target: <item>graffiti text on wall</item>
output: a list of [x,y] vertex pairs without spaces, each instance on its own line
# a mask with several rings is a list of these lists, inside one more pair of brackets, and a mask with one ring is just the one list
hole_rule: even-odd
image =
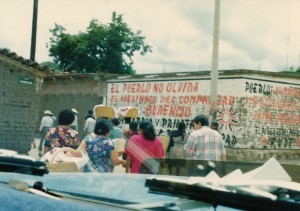
[[256,134],[264,136],[264,135],[280,137],[294,137],[292,138],[299,137],[300,135],[300,131],[298,129],[292,128],[285,128],[267,127],[256,127]]
[[280,95],[287,97],[300,98],[300,89],[298,88],[299,89],[292,87],[284,87],[279,86],[275,87],[275,94],[279,96]]
[[292,148],[293,145],[300,146],[297,140],[300,135],[300,131],[298,129],[294,128],[285,128],[265,127],[256,127],[256,135],[265,137],[262,140],[262,145],[270,145],[271,148]]
[[[291,147],[300,147],[300,134],[298,130],[293,129],[300,125],[300,89],[289,84],[279,83],[268,81],[254,80],[244,81],[233,84],[237,85],[228,94],[218,95],[217,102],[217,113],[216,117],[219,124],[219,128],[224,137],[225,142],[230,146],[234,147],[237,146],[241,147],[258,146],[265,145],[261,141],[264,135],[272,136],[274,133],[277,138],[268,140],[267,144],[278,148]],[[108,105],[117,107],[126,105],[139,107],[141,112],[139,117],[149,119],[155,123],[156,129],[171,130],[176,129],[178,121],[185,121],[188,127],[187,130],[191,130],[192,126],[190,123],[194,116],[201,113],[208,114],[210,109],[209,92],[209,81],[203,80],[184,80],[182,81],[154,81],[111,83],[108,84],[108,89],[107,99]],[[227,89],[222,89],[221,93],[225,93],[231,85],[227,81],[221,84]],[[279,127],[287,129],[278,129]]]
[[300,117],[299,115],[284,113],[276,113],[274,114],[270,112],[266,111],[254,111],[252,115],[253,120],[256,121],[262,121],[268,123],[278,123],[292,125],[300,125]]
[[147,82],[121,83],[111,84],[109,92],[111,97],[108,99],[110,104],[121,104],[134,105],[140,107],[141,103],[145,105],[144,110],[144,116],[166,116],[180,118],[192,118],[191,104],[204,104],[209,105],[209,100],[208,96],[203,95],[199,95],[200,82],[196,81],[185,81],[163,82],[157,82]]
[[245,85],[245,92],[254,93],[267,94],[271,94],[273,91],[273,86],[265,84],[258,83],[246,82]]

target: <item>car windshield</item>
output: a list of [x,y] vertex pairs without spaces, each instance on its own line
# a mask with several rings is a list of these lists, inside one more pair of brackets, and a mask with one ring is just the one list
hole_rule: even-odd
[[[2,204],[12,205],[11,209],[19,209],[22,197],[42,203],[32,205],[31,210],[48,207],[52,209],[52,200],[61,201],[60,209],[74,210],[97,209],[101,206],[110,210],[197,210],[201,208],[211,210],[264,210],[294,210],[299,208],[300,156],[300,48],[299,14],[300,2],[293,0],[262,1],[242,0],[211,1],[197,0],[154,0],[150,1],[132,0],[90,0],[52,0],[16,1],[2,0],[0,4],[0,89],[0,175]],[[17,196],[10,200],[15,203],[8,203],[10,194]]]

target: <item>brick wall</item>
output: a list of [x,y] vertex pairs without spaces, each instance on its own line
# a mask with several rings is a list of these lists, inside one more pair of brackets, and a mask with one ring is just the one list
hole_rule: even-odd
[[54,79],[45,79],[41,93],[41,97],[39,109],[38,121],[36,127],[37,128],[39,127],[40,121],[43,115],[43,111],[48,109],[52,111],[57,118],[60,111],[67,108],[76,108],[79,113],[78,115],[79,133],[81,138],[83,138],[84,134],[83,130],[85,118],[87,114],[88,110],[92,110],[95,105],[103,103],[103,96],[105,96],[105,89],[106,85],[105,81],[93,80],[93,78],[79,77],[57,77]]
[[18,151],[20,153],[25,153],[30,150],[31,144],[34,139],[34,129],[37,119],[37,115],[39,103],[39,97],[37,93],[38,90],[41,85],[41,80],[36,80],[37,77],[15,66],[3,63],[0,63],[0,103],[0,148],[14,150]]

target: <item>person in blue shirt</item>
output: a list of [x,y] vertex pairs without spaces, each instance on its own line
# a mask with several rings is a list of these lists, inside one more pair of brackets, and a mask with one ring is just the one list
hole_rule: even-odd
[[113,128],[110,132],[109,138],[111,139],[122,138],[123,136],[123,131],[119,126],[120,122],[118,118],[113,118],[112,120]]

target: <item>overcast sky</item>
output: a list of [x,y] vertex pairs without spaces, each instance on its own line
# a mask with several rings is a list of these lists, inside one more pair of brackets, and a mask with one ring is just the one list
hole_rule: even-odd
[[[73,0],[39,0],[36,59],[39,63],[53,60],[48,55],[46,45],[49,41],[50,36],[49,29],[54,27],[54,23],[64,26],[69,34],[85,31],[90,21],[94,18],[105,24],[110,21],[113,10],[123,15],[124,20],[135,33],[139,29],[146,38],[145,42],[153,47],[153,52],[142,56],[136,55],[133,59],[135,63],[133,68],[139,73],[180,72],[206,70],[211,70],[213,35],[214,0]],[[219,69],[248,69],[268,71],[281,71],[288,66],[300,67],[300,0],[221,0],[219,55]],[[0,48],[7,48],[26,58],[30,58],[30,50],[33,4],[33,0],[0,0]]]

